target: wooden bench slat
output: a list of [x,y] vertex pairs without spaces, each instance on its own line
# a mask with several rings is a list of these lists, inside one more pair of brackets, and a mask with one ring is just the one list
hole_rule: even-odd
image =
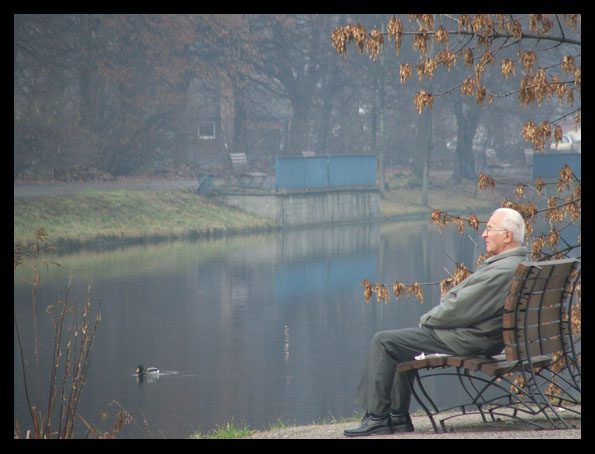
[[[569,351],[567,347],[573,341],[568,322],[569,315],[568,300],[573,291],[580,273],[580,261],[573,259],[565,259],[555,261],[522,263],[518,266],[505,301],[502,319],[503,339],[505,345],[504,354],[492,357],[454,356],[446,356],[439,358],[425,358],[400,364],[396,367],[400,371],[428,369],[439,367],[456,367],[458,375],[462,375],[461,367],[470,380],[476,378],[475,371],[498,379],[506,374],[524,371],[532,373],[524,377],[530,381],[523,390],[523,398],[536,407],[535,414],[541,413],[548,407],[553,410],[548,400],[543,401],[539,396],[548,392],[540,387],[547,385],[547,379],[542,373],[548,373],[547,368],[552,366],[554,354],[560,352],[565,354]],[[432,417],[440,412],[423,388],[420,379],[441,373],[414,375],[425,396],[436,411],[423,407],[431,419],[435,431],[439,431]],[[463,414],[466,407],[489,402],[483,400],[483,388],[477,390],[477,397],[470,396],[473,400],[461,406]],[[511,380],[510,396],[502,395],[503,399],[510,398],[515,392]],[[513,401],[509,400],[504,406],[511,405],[516,412]],[[538,375],[536,380],[532,380],[533,374],[532,367]],[[415,398],[421,403],[420,397],[414,391]],[[539,393],[535,392],[532,387],[539,387]],[[560,416],[565,427],[569,427]],[[485,382],[488,386],[493,382]]]
[[503,312],[503,329],[513,329],[517,327],[522,327],[525,325],[536,325],[539,323],[546,323],[557,322],[561,320],[560,305],[544,308],[540,310],[530,310],[517,313],[513,312]]
[[471,358],[464,361],[463,366],[466,369],[474,371],[479,371],[482,365],[498,362],[498,360],[493,358],[475,357],[476,358]]
[[426,358],[407,362],[404,362],[397,365],[397,370],[400,372],[405,372],[416,369],[432,368],[437,367],[443,367],[447,366],[447,360],[448,356],[431,356]]
[[529,357],[538,356],[548,354],[552,354],[563,350],[564,347],[563,342],[563,337],[556,337],[558,338],[544,339],[536,342],[530,343],[527,345],[522,343],[518,345],[506,346],[505,349],[507,356],[509,360],[525,359]]
[[432,357],[428,358],[428,367],[442,367],[446,366],[447,362],[447,357],[445,356],[440,356],[438,357]]
[[505,306],[506,311],[533,309],[537,309],[544,307],[559,306],[564,301],[566,289],[562,287],[557,288],[538,291],[534,291],[530,294],[525,293],[521,294],[511,292],[507,297],[508,302]]
[[[505,360],[503,361],[498,361],[482,364],[479,371],[492,376],[500,376],[512,372],[516,372],[521,370],[521,364],[525,364],[525,369],[529,368],[527,362],[511,361]],[[542,367],[547,365],[551,362],[551,358],[547,356],[541,356],[532,358],[533,366],[536,367]]]
[[[520,362],[517,360],[507,360],[505,355],[498,355],[494,357],[487,357],[449,356],[426,358],[402,363],[397,366],[397,370],[400,372],[441,367],[462,367],[469,370],[482,372],[492,376],[500,376],[510,372],[516,372],[521,370],[521,363],[527,370],[528,366],[528,361]],[[542,367],[547,365],[552,361],[549,356],[541,355],[532,358],[534,367]]]
[[564,297],[565,288],[556,288],[552,290],[547,290],[542,292],[536,293],[532,293],[529,297],[527,301],[527,308],[533,308],[559,306]]
[[518,343],[533,342],[543,339],[562,336],[561,328],[561,324],[557,323],[540,326],[531,326],[526,329],[520,329],[516,330],[508,329],[503,331],[504,344],[508,345],[514,345]]
[[464,363],[465,360],[472,358],[472,356],[450,356],[448,357],[447,358],[447,365],[453,367],[462,367]]

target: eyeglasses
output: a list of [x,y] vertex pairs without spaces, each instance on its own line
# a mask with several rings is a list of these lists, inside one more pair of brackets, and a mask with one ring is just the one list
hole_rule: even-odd
[[485,231],[489,232],[492,231],[506,231],[509,229],[502,229],[490,227],[485,227]]

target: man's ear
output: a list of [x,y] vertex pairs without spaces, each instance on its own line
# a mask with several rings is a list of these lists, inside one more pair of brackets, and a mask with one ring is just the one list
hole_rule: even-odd
[[506,244],[513,242],[513,235],[511,231],[510,230],[506,230],[505,233],[505,240],[504,240]]

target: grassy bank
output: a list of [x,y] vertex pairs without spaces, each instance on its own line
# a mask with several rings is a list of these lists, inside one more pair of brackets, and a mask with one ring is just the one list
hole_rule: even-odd
[[[103,191],[85,190],[78,194],[14,199],[14,245],[23,244],[33,238],[35,230],[42,226],[46,229],[51,244],[63,247],[105,243],[134,242],[206,237],[246,231],[266,230],[274,227],[271,220],[237,210],[218,202],[198,195],[191,189],[171,190],[123,190]],[[430,207],[453,212],[484,212],[495,208],[503,198],[503,193],[477,192],[475,182],[469,181],[454,186],[446,177],[442,178],[433,178],[428,200]],[[384,219],[393,219],[429,216],[429,206],[421,205],[421,191],[406,174],[388,177],[389,190],[381,203],[381,214]]]
[[410,174],[400,174],[387,177],[388,191],[385,192],[385,198],[381,200],[381,211],[383,218],[387,219],[403,217],[427,215],[429,220],[429,208],[455,213],[485,212],[497,208],[505,196],[503,191],[510,190],[511,186],[497,189],[496,192],[478,190],[476,181],[466,180],[456,184],[450,180],[450,172],[439,173],[431,173],[430,187],[428,193],[428,206],[422,205],[422,196],[421,185],[415,182],[415,178]]
[[234,209],[200,196],[190,189],[172,190],[149,190],[145,191],[131,190],[97,191],[89,190],[69,195],[14,199],[14,244],[22,244],[35,236],[33,231],[42,226],[46,228],[51,244],[62,246],[78,246],[96,243],[128,242],[203,237],[247,230],[267,229],[273,226],[269,220]]

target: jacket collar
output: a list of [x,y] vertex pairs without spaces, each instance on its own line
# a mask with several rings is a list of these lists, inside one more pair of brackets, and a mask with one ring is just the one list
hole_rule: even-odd
[[503,252],[499,254],[492,256],[485,260],[484,264],[488,264],[501,259],[513,256],[519,256],[525,258],[527,254],[527,251],[526,247],[522,246],[520,247],[514,248]]

